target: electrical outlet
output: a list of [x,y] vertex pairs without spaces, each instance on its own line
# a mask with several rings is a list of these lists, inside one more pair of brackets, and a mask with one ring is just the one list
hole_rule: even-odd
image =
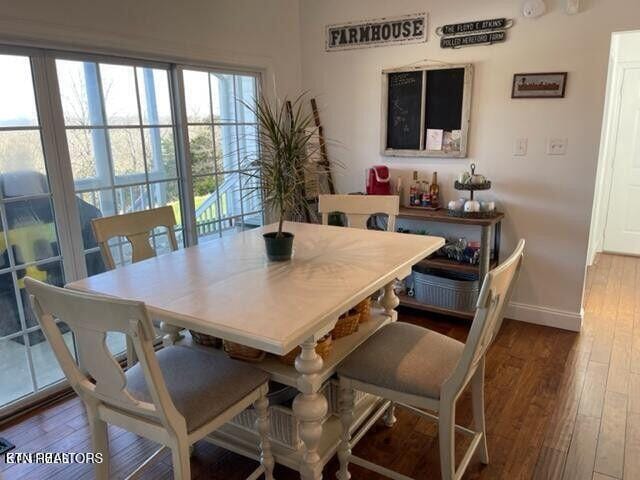
[[525,156],[527,155],[528,143],[528,139],[526,138],[519,138],[515,140],[513,148],[513,155],[516,156]]
[[549,138],[547,144],[547,155],[565,155],[567,150],[567,144],[568,142],[566,138]]

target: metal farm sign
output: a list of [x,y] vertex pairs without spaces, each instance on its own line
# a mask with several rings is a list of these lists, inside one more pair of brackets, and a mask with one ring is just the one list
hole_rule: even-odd
[[326,51],[332,51],[410,43],[422,43],[427,41],[427,13],[418,13],[396,17],[390,17],[364,21],[330,25],[326,26]]
[[436,34],[442,37],[440,41],[441,48],[458,48],[479,45],[490,45],[497,43],[504,42],[507,38],[506,31],[514,25],[512,20],[504,18],[497,18],[495,19],[482,20],[453,24],[445,25],[436,29]]

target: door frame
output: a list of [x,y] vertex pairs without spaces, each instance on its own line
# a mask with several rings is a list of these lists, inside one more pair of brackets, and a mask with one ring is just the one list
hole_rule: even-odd
[[599,151],[595,181],[586,262],[587,267],[593,264],[597,254],[603,251],[605,225],[608,215],[610,195],[612,180],[612,161],[615,151],[615,141],[612,137],[614,132],[617,137],[617,123],[619,119],[620,111],[621,86],[622,84],[621,73],[625,67],[634,67],[640,65],[638,61],[621,61],[620,45],[631,35],[640,35],[640,30],[631,30],[612,33],[607,75]]
[[605,147],[603,178],[603,188],[601,204],[602,227],[599,236],[596,240],[600,247],[600,251],[606,252],[605,241],[609,220],[613,184],[616,165],[617,142],[620,129],[620,117],[622,109],[623,84],[626,71],[640,69],[640,61],[632,62],[617,62],[614,69],[613,90],[611,117],[607,126],[608,132]]

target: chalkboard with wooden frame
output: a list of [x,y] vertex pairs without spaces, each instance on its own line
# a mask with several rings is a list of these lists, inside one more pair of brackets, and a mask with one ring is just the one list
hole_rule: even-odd
[[465,158],[467,153],[473,70],[472,64],[421,66],[382,70],[381,131],[381,154],[388,156],[459,158]]

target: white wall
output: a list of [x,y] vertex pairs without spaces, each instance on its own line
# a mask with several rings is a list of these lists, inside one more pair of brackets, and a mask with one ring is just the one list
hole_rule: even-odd
[[620,104],[619,100],[620,96],[621,81],[620,74],[621,64],[627,62],[640,62],[640,31],[617,33],[613,35],[609,64],[605,110],[596,179],[596,183],[589,240],[588,259],[588,265],[592,264],[597,253],[603,251],[605,230],[609,204],[609,198],[612,180],[615,139]]
[[300,88],[299,7],[298,0],[191,0],[183,2],[172,0],[115,0],[103,1],[63,0],[38,0],[22,1],[0,0],[0,42],[33,43],[45,46],[57,46],[93,51],[99,48],[112,53],[120,52],[134,56],[147,55],[158,59],[181,60],[259,68],[265,72],[265,87],[270,94],[275,81],[279,95],[298,93]]
[[[494,189],[489,193],[506,213],[503,229],[503,250],[508,253],[520,237],[527,238],[527,257],[510,314],[513,318],[551,324],[575,329],[579,326],[588,237],[603,109],[611,31],[640,27],[640,3],[635,0],[584,0],[584,12],[573,16],[565,15],[562,1],[547,0],[548,13],[535,21],[519,17],[520,2],[516,0],[489,0],[473,2],[466,0],[407,0],[392,2],[381,0],[301,0],[302,85],[319,98],[326,135],[336,143],[330,149],[330,156],[341,160],[347,167],[338,175],[337,186],[343,192],[363,190],[364,168],[374,164],[385,164],[407,178],[414,168],[429,175],[434,169],[438,171],[446,201],[458,195],[452,188],[453,178],[472,161],[493,181]],[[381,69],[406,65],[424,59],[456,63],[473,63],[475,67],[468,160],[412,159],[384,158],[379,153]],[[328,53],[324,51],[324,25],[335,23],[426,11],[430,14],[429,39],[426,44],[373,48]],[[444,24],[496,17],[516,18],[505,44],[466,48],[453,51],[440,49],[435,28]],[[510,96],[513,73],[537,71],[569,71],[566,99],[512,100]],[[549,157],[544,153],[547,137],[567,137],[569,143],[567,156]],[[529,138],[528,156],[512,157],[513,140],[521,137]]]

